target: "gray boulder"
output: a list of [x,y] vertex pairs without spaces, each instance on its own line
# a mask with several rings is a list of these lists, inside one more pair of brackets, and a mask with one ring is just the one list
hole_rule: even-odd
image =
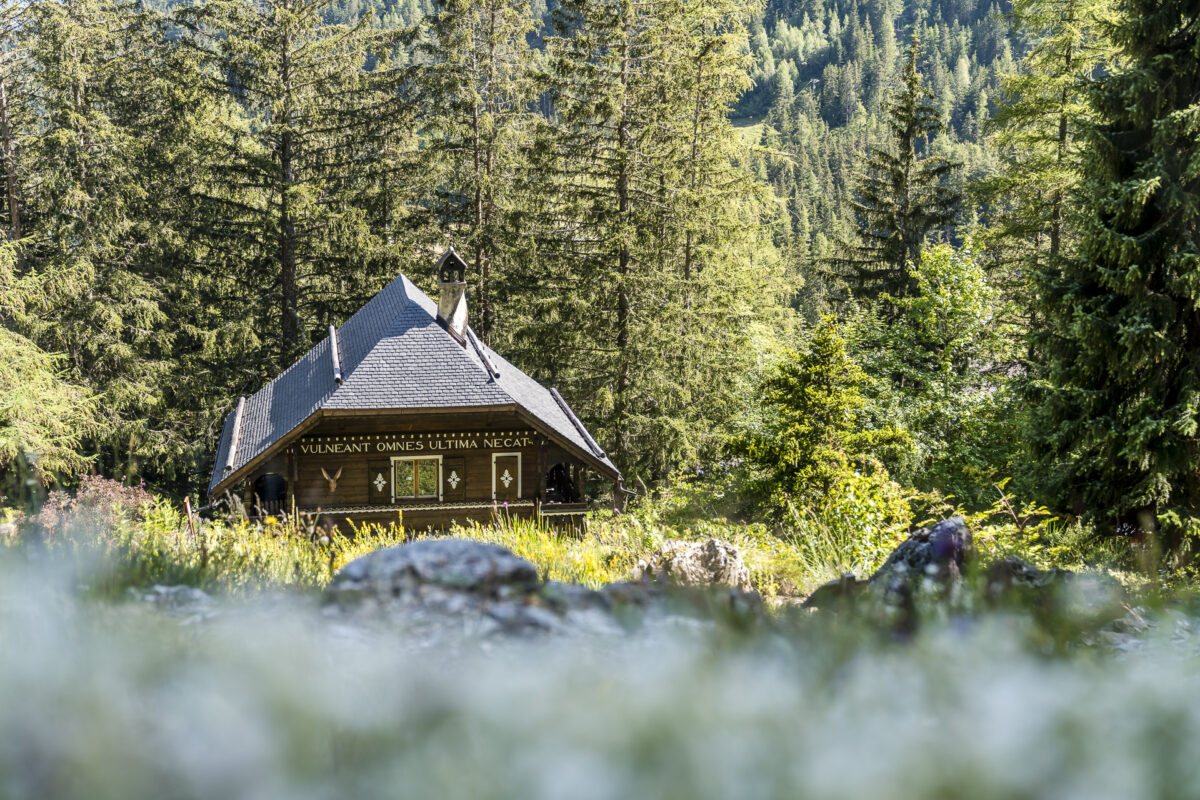
[[913,533],[892,552],[882,566],[865,581],[847,574],[818,588],[804,603],[804,607],[828,609],[842,607],[866,593],[890,606],[906,609],[912,604],[916,592],[931,589],[939,591],[961,583],[963,568],[975,554],[972,537],[961,517],[954,517]]
[[1067,570],[1057,569],[1044,570],[1029,564],[1015,556],[1010,556],[994,562],[988,566],[985,576],[986,595],[989,600],[996,601],[1021,592],[1031,592],[1040,595],[1058,588],[1074,577],[1073,573]]
[[867,581],[857,579],[853,573],[845,573],[841,577],[820,586],[803,601],[802,608],[836,609],[846,605],[868,587]]
[[978,565],[968,580],[964,580],[964,571],[977,556],[970,532],[961,518],[955,517],[911,534],[866,581],[848,574],[817,589],[805,602],[805,607],[826,611],[853,610],[863,612],[890,627],[894,633],[904,635],[914,631],[921,616],[932,609],[948,610],[960,614],[972,614],[981,607],[1002,607],[1031,615],[1035,620],[1047,624],[1049,630],[1100,631],[1100,636],[1126,636],[1124,619],[1129,616],[1123,590],[1116,581],[1095,575],[1079,575],[1063,569],[1042,569],[1012,555]]
[[539,584],[539,576],[533,564],[501,546],[462,539],[427,539],[377,551],[361,557],[344,567],[333,579],[329,591],[340,595],[359,594],[394,597],[423,585],[430,585],[490,597],[500,594],[524,593]]
[[536,566],[501,546],[462,539],[426,539],[371,553],[347,565],[335,576],[327,591],[331,610],[362,621],[400,625],[419,643],[433,644],[452,639],[487,637],[493,635],[520,636],[621,631],[611,619],[608,601],[601,594],[582,587],[540,581]]
[[1123,635],[1144,633],[1145,620],[1130,608],[1125,590],[1117,580],[1102,574],[1080,574],[1059,568],[1043,569],[1033,566],[1013,555],[989,564],[984,574],[984,597],[992,606],[1017,606],[1029,609],[1062,623],[1067,621],[1081,629],[1112,626],[1112,633]]
[[[371,553],[345,566],[327,588],[325,613],[347,624],[400,629],[408,643],[420,647],[449,645],[489,637],[523,637],[543,635],[623,635],[657,619],[678,617],[686,611],[670,601],[676,591],[660,583],[627,584],[596,591],[579,585],[540,581],[534,565],[500,546],[461,539],[427,539]],[[748,573],[733,549],[719,543],[696,545],[695,560],[681,559],[675,568],[699,584],[723,580],[748,584]],[[752,594],[732,588],[723,590],[744,605]],[[727,599],[722,607],[726,615],[737,603]],[[699,608],[701,618],[712,618],[712,609]],[[689,591],[708,594],[700,587]]]
[[669,541],[653,556],[639,564],[636,570],[636,577],[692,586],[726,586],[744,591],[751,591],[750,574],[735,546],[713,538],[703,542]]
[[212,597],[200,588],[184,585],[156,585],[147,590],[129,589],[128,594],[131,598],[147,603],[172,616],[183,618],[188,622],[202,621],[218,615],[218,611]]
[[974,553],[972,536],[961,516],[942,521],[929,528],[913,533],[895,549],[885,562],[867,581],[874,584],[890,583],[896,580],[910,581],[914,579],[931,578],[940,583],[949,583],[961,578],[963,567]]

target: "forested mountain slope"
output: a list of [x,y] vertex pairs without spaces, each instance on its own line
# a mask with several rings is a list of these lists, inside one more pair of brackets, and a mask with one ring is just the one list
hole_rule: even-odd
[[[883,138],[883,110],[889,90],[894,89],[909,44],[915,36],[922,47],[918,67],[947,129],[932,141],[931,151],[962,166],[955,179],[964,187],[998,171],[997,150],[985,146],[986,125],[1003,96],[1002,75],[1013,73],[1026,46],[1011,22],[1009,5],[986,0],[953,0],[907,3],[874,0],[825,2],[773,2],[750,23],[754,86],[741,100],[734,112],[743,124],[764,122],[747,130],[747,161],[754,173],[770,183],[784,211],[775,241],[789,252],[796,269],[812,280],[820,263],[837,255],[839,243],[851,238],[855,227],[851,205],[854,184],[870,148]],[[965,208],[959,237],[979,221],[980,208]],[[810,287],[806,294],[809,313],[826,305],[818,287]]]
[[[827,258],[834,254],[833,241],[849,234],[848,198],[856,171],[869,145],[879,137],[882,105],[899,72],[908,43],[916,35],[923,48],[920,70],[948,127],[936,150],[963,166],[963,178],[968,182],[997,171],[997,156],[983,147],[986,124],[1003,98],[1002,75],[1014,73],[1027,47],[1026,37],[1011,21],[1012,6],[1007,0],[771,0],[763,7],[749,8],[746,21],[753,62],[746,67],[751,83],[729,114],[738,125],[747,126],[745,162],[776,191],[790,219],[777,233],[780,243],[790,246],[799,260]],[[412,26],[433,12],[430,0],[345,0],[326,15],[331,21],[346,22],[371,10],[385,26]],[[555,3],[536,1],[530,10],[541,23],[533,42],[551,26]]]

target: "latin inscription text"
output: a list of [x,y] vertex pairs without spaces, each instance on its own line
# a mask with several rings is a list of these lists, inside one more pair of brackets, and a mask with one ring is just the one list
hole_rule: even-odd
[[470,435],[433,435],[417,438],[380,438],[373,441],[366,437],[346,437],[333,441],[303,442],[299,444],[300,454],[359,454],[487,449],[492,450],[530,447],[535,444],[535,438],[527,435],[503,434],[474,434]]

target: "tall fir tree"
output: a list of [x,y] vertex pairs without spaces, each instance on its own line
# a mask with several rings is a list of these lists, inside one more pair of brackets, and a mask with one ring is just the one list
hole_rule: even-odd
[[29,68],[24,45],[18,38],[22,15],[26,4],[13,0],[0,0],[0,181],[4,188],[0,200],[0,225],[5,239],[12,241],[22,238],[22,207],[25,190],[25,177],[21,162],[21,150],[31,134],[32,111],[27,89]]
[[97,467],[111,474],[133,476],[166,467],[185,444],[170,424],[166,399],[174,345],[166,289],[176,277],[162,260],[163,244],[175,235],[167,197],[176,180],[162,169],[164,153],[180,146],[180,110],[170,86],[163,81],[162,32],[153,15],[137,5],[111,0],[37,1],[25,6],[17,40],[29,69],[25,79],[37,119],[19,152],[18,175],[28,174],[19,203],[23,239],[9,309],[13,327],[49,352],[62,353],[65,378],[93,390],[100,398],[98,423],[84,441],[85,451],[100,456]]
[[752,484],[754,492],[780,512],[802,502],[819,501],[857,460],[859,468],[882,450],[905,446],[908,437],[889,422],[873,430],[864,411],[868,403],[863,391],[870,379],[851,355],[835,320],[827,315],[818,322],[803,352],[785,352],[759,386],[764,412],[762,424],[733,440],[732,447],[760,475]]
[[1200,3],[1195,0],[1123,0],[1118,7],[1121,22],[1110,33],[1119,50],[1119,69],[1098,79],[1090,96],[1098,122],[1088,130],[1077,252],[1043,269],[1038,276],[1046,323],[1038,338],[1046,363],[1035,388],[1039,414],[1039,450],[1066,503],[1101,520],[1148,532],[1164,531],[1169,546],[1179,545],[1181,535],[1200,533],[1200,178]]
[[535,54],[526,40],[538,30],[528,0],[443,0],[426,22],[427,34],[417,48],[416,78],[421,99],[424,162],[428,174],[436,175],[436,191],[430,207],[438,225],[472,263],[475,288],[471,312],[479,335],[490,342],[498,292],[504,296],[511,263],[520,248],[517,218],[521,212],[520,187],[524,180],[526,148],[533,128],[532,102],[536,91]]
[[[1001,264],[997,276],[1019,302],[1020,313],[1030,315],[1036,306],[1030,294],[1029,278],[1047,264],[1073,252],[1074,242],[1067,220],[1068,207],[1083,177],[1084,132],[1093,115],[1086,98],[1086,84],[1110,66],[1113,53],[1102,27],[1112,12],[1109,0],[1015,0],[1012,17],[1016,25],[1034,39],[1017,71],[1002,76],[1006,101],[989,124],[1004,162],[1001,172],[981,183],[982,196],[991,204],[991,223],[985,236]],[[1030,316],[1024,324],[1036,324]]]
[[742,152],[742,142],[731,134],[727,111],[750,85],[746,75],[745,20],[758,7],[741,0],[705,0],[679,4],[677,12],[683,25],[679,40],[686,44],[673,79],[683,97],[682,137],[684,146],[677,158],[683,192],[675,202],[678,209],[675,225],[683,231],[683,278],[688,281],[711,260],[733,240],[735,229],[744,225],[744,217],[735,211],[755,190],[744,169],[735,163]]
[[652,276],[651,264],[638,258],[637,245],[646,243],[660,227],[651,204],[637,201],[657,193],[662,162],[650,144],[665,111],[653,66],[661,47],[666,21],[663,0],[637,4],[628,0],[570,0],[555,9],[555,36],[547,41],[556,122],[544,154],[551,159],[548,169],[556,187],[555,206],[549,210],[555,272],[549,279],[553,306],[543,319],[555,326],[537,325],[534,337],[553,336],[543,354],[560,361],[562,353],[573,353],[578,376],[571,376],[572,400],[591,400],[582,407],[587,416],[605,420],[601,435],[610,442],[620,468],[630,469],[638,393],[654,391],[649,385],[639,386],[636,366],[661,367],[661,359],[639,360],[638,311],[635,297]]
[[65,380],[61,373],[59,359],[40,350],[34,343],[0,326],[0,490],[7,502],[31,500],[37,493],[26,481],[31,475],[42,487],[85,470],[91,465],[82,452],[84,438],[94,433],[97,426],[97,402],[90,392]]
[[924,84],[917,64],[922,48],[914,35],[897,90],[886,105],[887,144],[870,148],[866,163],[856,185],[856,199],[851,202],[857,222],[857,241],[845,244],[836,263],[854,295],[874,298],[883,293],[896,297],[911,296],[917,288],[907,265],[916,262],[931,233],[951,227],[961,206],[961,194],[950,180],[958,165],[942,157],[928,154],[931,139],[945,130],[940,115],[931,103],[933,95]]
[[398,271],[397,254],[413,244],[414,199],[408,193],[416,147],[412,106],[401,93],[401,76],[390,60],[398,45],[397,35],[372,28],[369,15],[351,25],[323,25],[326,0],[214,0],[206,4],[179,9],[174,18],[186,29],[186,43],[196,55],[194,80],[207,88],[210,100],[224,109],[213,116],[195,199],[198,232],[209,242],[205,267],[225,278],[211,302],[224,308],[229,324],[242,328],[249,362],[243,376],[247,387],[284,366],[379,289]]
[[680,465],[691,464],[715,439],[736,382],[733,361],[745,357],[752,324],[777,309],[781,286],[768,275],[776,263],[759,238],[759,200],[747,175],[731,165],[737,139],[725,114],[742,89],[746,6],[721,0],[684,4],[676,0],[583,2],[572,0],[556,8],[556,36],[547,41],[553,115],[536,151],[544,193],[544,234],[536,263],[541,295],[531,297],[529,318],[514,343],[543,379],[559,383],[611,446],[615,460],[631,478],[660,478]]

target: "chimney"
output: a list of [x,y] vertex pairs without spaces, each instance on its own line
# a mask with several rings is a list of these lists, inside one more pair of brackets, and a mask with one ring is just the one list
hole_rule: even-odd
[[467,326],[466,283],[466,264],[451,247],[439,260],[436,265],[439,291],[438,318],[452,335],[462,343],[465,343]]

